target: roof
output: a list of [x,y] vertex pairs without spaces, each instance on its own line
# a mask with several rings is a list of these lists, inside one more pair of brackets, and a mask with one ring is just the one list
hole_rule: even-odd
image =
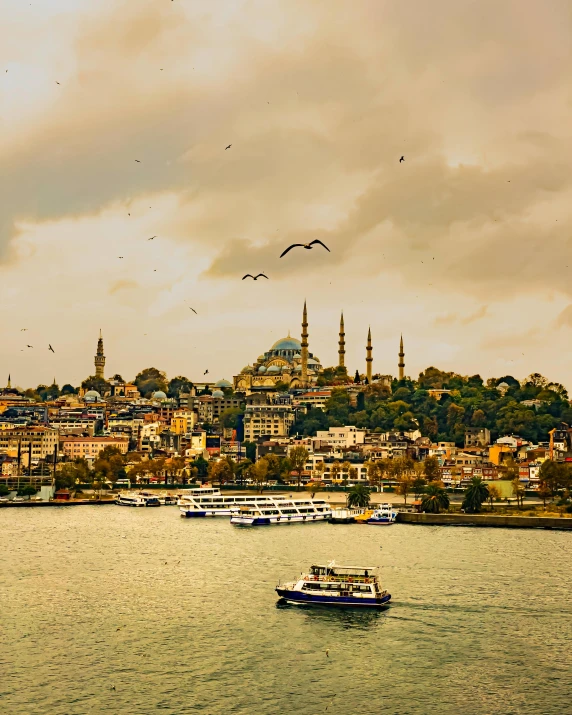
[[297,351],[297,352],[301,350],[301,343],[298,339],[288,336],[277,341],[272,345],[271,351],[280,350],[293,350]]

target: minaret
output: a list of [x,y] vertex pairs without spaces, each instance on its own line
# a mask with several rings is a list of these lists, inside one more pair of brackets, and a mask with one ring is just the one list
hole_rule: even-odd
[[404,359],[403,338],[401,334],[400,344],[399,361],[398,365],[399,371],[399,380],[404,380],[404,370],[405,366]]
[[302,327],[301,356],[301,376],[302,386],[307,386],[308,378],[307,370],[308,362],[308,336],[307,327],[308,329],[307,315],[306,300],[304,303]]
[[341,367],[345,367],[345,333],[344,324],[343,311],[342,310],[340,322],[339,340],[339,344],[338,357],[339,355],[338,366]]
[[100,335],[98,340],[97,349],[96,355],[94,359],[95,369],[95,377],[98,378],[104,379],[104,374],[105,358],[104,354],[102,334],[100,328]]
[[368,384],[371,384],[372,380],[372,361],[373,363],[372,350],[373,350],[371,340],[371,328],[368,329],[368,334],[366,350],[366,376]]
[[9,373],[7,387],[6,389],[11,389],[11,376]]

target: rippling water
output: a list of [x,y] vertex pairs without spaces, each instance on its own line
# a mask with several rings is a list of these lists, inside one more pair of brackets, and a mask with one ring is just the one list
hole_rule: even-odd
[[[0,712],[78,715],[86,713],[309,713],[395,713],[401,715],[435,713],[568,713],[570,706],[572,622],[570,552],[572,533],[395,525],[389,528],[321,524],[237,529],[224,520],[180,520],[177,508],[128,509],[111,506],[0,510],[1,548],[0,599]],[[278,580],[291,579],[313,562],[334,559],[341,562],[383,566],[383,583],[394,596],[393,606],[383,613],[345,612],[277,606],[274,588]]]

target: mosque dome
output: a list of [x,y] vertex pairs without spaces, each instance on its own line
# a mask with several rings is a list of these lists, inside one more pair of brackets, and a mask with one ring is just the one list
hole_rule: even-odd
[[246,374],[254,372],[252,366],[248,365],[241,370],[241,374]]
[[155,392],[154,392],[152,396],[153,399],[167,399],[167,395],[163,391],[159,390]]
[[90,390],[84,394],[84,401],[95,402],[99,401],[101,400],[101,396],[97,391],[93,390]]
[[295,338],[289,336],[279,340],[275,342],[271,349],[272,351],[287,350],[294,350],[298,352],[301,348],[301,342]]
[[265,373],[267,370],[267,368],[263,365],[261,365],[258,369],[258,373]]
[[215,389],[212,393],[212,397],[215,398],[224,398],[224,392],[221,390]]
[[264,353],[263,355],[260,355],[257,359],[258,362],[263,362],[265,359]]
[[231,383],[225,379],[222,379],[215,383],[215,388],[224,389],[228,388],[232,388],[232,383]]
[[280,372],[280,366],[276,365],[272,365],[267,369],[267,373],[269,374],[271,373],[276,374]]

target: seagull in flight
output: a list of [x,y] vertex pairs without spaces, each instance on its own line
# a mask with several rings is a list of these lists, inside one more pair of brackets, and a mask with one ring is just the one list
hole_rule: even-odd
[[331,252],[329,248],[321,241],[317,239],[307,244],[293,244],[286,249],[280,256],[280,258],[287,254],[291,250],[296,247],[302,247],[306,249],[311,250],[314,244],[318,244],[322,246],[329,252]]
[[158,236],[154,236],[148,239],[146,240],[150,241],[157,237]]
[[117,258],[122,259],[125,257],[121,256]]
[[21,329],[21,332],[29,330],[27,329]]
[[49,346],[49,350],[53,352],[54,354],[55,352],[52,346],[51,345],[50,343]]
[[241,279],[244,280],[249,277],[256,281],[259,277],[263,277],[267,279],[269,278],[263,273],[260,273],[255,276],[254,276],[250,274],[247,274]]
[[29,348],[33,348],[33,346],[29,345],[26,346]]
[[204,373],[204,375],[208,374],[209,372],[208,368]]
[[231,148],[232,144],[229,144],[226,148],[225,146],[225,151]]
[[133,160],[137,163],[141,163],[140,160]]
[[404,162],[404,156],[401,156],[399,162],[399,163]]
[[198,315],[197,311],[193,308],[191,306],[190,308],[194,313]]

